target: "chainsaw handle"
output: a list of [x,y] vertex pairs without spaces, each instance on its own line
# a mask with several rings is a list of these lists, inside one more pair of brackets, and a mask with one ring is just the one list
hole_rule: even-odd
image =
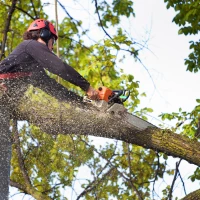
[[130,95],[130,91],[128,90],[124,90],[123,93],[124,96],[127,91],[128,93],[125,99],[122,100],[122,102],[124,102],[128,99]]
[[[114,94],[115,93],[113,97],[109,99],[108,103],[112,101],[112,100],[117,98],[123,94],[123,90],[113,90]],[[116,95],[116,93],[117,93],[117,94]]]
[[114,102],[117,103],[122,103],[126,101],[129,97],[130,95],[130,91],[128,90],[112,90],[108,88],[107,88],[104,86],[100,87],[99,87],[97,91],[98,91],[99,99],[102,100],[106,101],[108,103]]
[[122,103],[126,101],[129,97],[130,95],[130,91],[126,90],[113,90],[114,94],[115,93],[113,97],[111,99],[110,98],[108,102],[110,102],[114,99],[120,97],[121,95],[125,95],[126,92],[128,92],[128,94],[125,99],[121,100],[122,102]]

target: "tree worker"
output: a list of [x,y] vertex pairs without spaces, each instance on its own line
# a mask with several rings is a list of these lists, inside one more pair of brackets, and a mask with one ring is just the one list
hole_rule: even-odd
[[8,199],[9,189],[10,160],[11,156],[11,136],[9,130],[9,124],[10,116],[15,110],[14,106],[27,89],[27,85],[32,84],[33,86],[41,89],[50,95],[62,101],[67,99],[71,102],[78,103],[82,101],[82,98],[73,92],[69,91],[55,80],[51,78],[46,74],[45,69],[54,74],[75,85],[80,87],[84,91],[85,91],[89,98],[94,100],[98,98],[98,92],[90,86],[89,82],[84,78],[74,69],[70,66],[62,61],[52,52],[54,43],[57,40],[58,36],[52,23],[43,19],[37,19],[31,23],[28,29],[23,35],[24,41],[16,47],[12,53],[0,63],[0,86],[1,94],[5,94],[0,99],[0,115],[2,128],[0,128],[0,200],[4,200]]

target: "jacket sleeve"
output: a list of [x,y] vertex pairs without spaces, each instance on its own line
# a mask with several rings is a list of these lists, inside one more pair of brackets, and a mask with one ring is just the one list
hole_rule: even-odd
[[47,46],[39,42],[32,40],[26,45],[25,51],[34,58],[34,60],[38,62],[40,68],[41,67],[42,67],[46,69],[50,72],[59,76],[65,80],[75,85],[80,87],[82,90],[87,91],[90,85],[88,81],[84,78],[73,68],[65,63],[53,53],[49,50]]

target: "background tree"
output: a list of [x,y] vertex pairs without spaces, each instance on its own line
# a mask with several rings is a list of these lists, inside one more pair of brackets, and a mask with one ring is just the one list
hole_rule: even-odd
[[[113,140],[98,148],[92,143],[92,139],[85,136],[72,135],[57,135],[60,130],[52,130],[56,135],[50,135],[43,132],[36,126],[26,123],[21,127],[18,121],[18,126],[14,119],[11,124],[13,132],[13,151],[12,164],[11,185],[19,189],[21,193],[28,194],[37,199],[66,199],[63,194],[63,190],[69,187],[73,190],[76,190],[76,199],[84,198],[85,199],[108,199],[112,196],[118,199],[145,199],[156,197],[154,183],[166,173],[175,177],[179,173],[178,169],[179,163],[177,163],[176,169],[166,170],[166,164],[167,156],[161,152],[166,152],[175,156],[188,160],[193,163],[199,165],[198,155],[199,147],[195,149],[195,156],[193,151],[188,149],[199,144],[194,140],[190,140],[184,137],[174,134],[169,131],[161,132],[156,132],[147,131],[136,134],[129,138],[128,136],[121,139],[128,142],[128,143]],[[93,4],[99,28],[102,32],[103,36],[100,40],[94,41],[90,39],[89,30],[84,29],[81,21],[74,19],[62,4],[58,0],[58,4],[66,11],[66,17],[60,25],[60,56],[67,62],[74,67],[91,82],[94,87],[104,85],[114,89],[124,87],[132,91],[130,101],[126,105],[130,112],[136,113],[143,117],[143,113],[153,110],[146,108],[139,110],[140,96],[138,89],[139,85],[132,75],[123,74],[123,69],[119,67],[121,62],[128,56],[140,62],[139,55],[139,51],[146,47],[145,44],[132,39],[120,26],[120,22],[124,18],[134,17],[134,11],[133,2],[128,0],[120,1],[113,1],[94,1]],[[4,39],[7,33],[7,39],[1,40],[6,44],[2,51],[2,55],[8,55],[21,40],[21,36],[24,31],[32,20],[38,17],[43,18],[47,17],[42,8],[44,5],[39,1],[27,1],[19,2],[1,1],[1,8],[0,13],[3,17],[9,12],[13,19],[8,18],[6,24],[10,24],[8,31],[5,31],[7,26],[3,26],[1,35]],[[34,107],[37,111],[42,110],[36,107],[42,98],[41,105],[51,102],[54,108],[54,100],[40,91],[38,91],[38,95],[30,94],[34,106],[29,108],[31,112]],[[76,183],[79,181],[79,172],[85,167],[90,175],[77,189]],[[173,185],[163,190],[163,199],[171,198],[173,189]],[[189,115],[195,120],[196,115],[192,115],[189,113],[173,114],[171,118],[177,117],[180,120]],[[62,84],[81,94],[81,91],[61,79]],[[172,149],[169,144],[158,142],[166,140],[178,142]],[[179,149],[183,141],[188,144],[189,148],[183,152]],[[190,132],[190,138],[193,137],[196,124],[191,125],[191,122],[188,126],[192,127],[193,133]],[[171,114],[164,114],[163,118],[170,118]],[[156,150],[156,151],[150,150],[137,146],[138,145]],[[109,31],[108,27],[113,27],[112,35]],[[56,115],[56,110],[48,112]],[[28,118],[27,118],[28,122],[37,122]],[[188,133],[187,129],[182,128],[184,133]],[[1,18],[2,24],[5,24],[5,20]],[[198,177],[194,174],[193,180]],[[117,135],[115,139],[120,139]]]

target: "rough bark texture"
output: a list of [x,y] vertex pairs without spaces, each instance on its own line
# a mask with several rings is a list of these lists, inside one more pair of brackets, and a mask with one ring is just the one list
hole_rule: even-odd
[[184,200],[199,200],[200,198],[200,190],[197,190],[189,194],[183,198],[181,199]]
[[[18,188],[18,189],[23,191],[26,194],[28,194],[35,198],[35,199],[40,200],[52,200],[52,198],[48,197],[35,189],[35,188],[29,185],[27,185],[25,186],[15,182],[11,181],[10,182],[10,186],[13,187]],[[5,198],[1,200],[6,200]]]
[[54,98],[49,96],[43,92],[38,90],[34,93],[32,89],[29,89],[21,100],[17,108],[18,117],[23,120],[27,120],[39,127],[44,131],[51,134],[70,134],[91,135],[100,137],[111,138],[142,146],[148,148],[163,152],[169,155],[187,160],[189,162],[200,166],[200,146],[199,142],[190,139],[184,136],[173,133],[168,130],[162,130],[158,128],[149,128],[143,131],[138,131],[122,120],[119,119],[99,111],[90,105],[84,105],[73,104],[66,102],[60,102]]
[[10,167],[11,149],[11,135],[9,129],[9,116],[8,109],[7,107],[0,104],[0,122],[1,126],[0,131],[0,200],[4,200],[8,199],[9,189],[9,179]]

